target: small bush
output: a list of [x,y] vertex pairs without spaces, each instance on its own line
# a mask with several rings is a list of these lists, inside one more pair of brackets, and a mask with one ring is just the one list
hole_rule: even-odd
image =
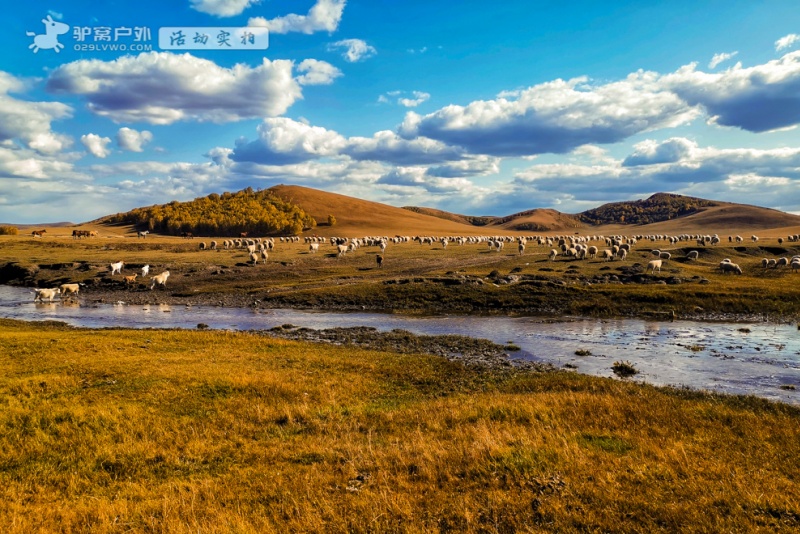
[[575,351],[575,355],[580,356],[590,356],[592,355],[591,351],[583,349],[580,349]]
[[13,226],[0,226],[0,235],[18,235],[18,228]]
[[628,361],[616,361],[612,366],[612,371],[618,376],[624,378],[632,376],[638,373],[638,371],[633,364]]

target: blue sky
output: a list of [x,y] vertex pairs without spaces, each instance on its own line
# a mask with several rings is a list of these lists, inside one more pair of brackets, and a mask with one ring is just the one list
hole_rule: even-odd
[[[116,1],[64,0],[18,3],[2,23],[0,67],[0,221],[22,223],[67,221],[80,222],[131,208],[250,187],[261,189],[280,183],[298,184],[396,205],[424,205],[461,213],[504,215],[540,206],[573,213],[611,201],[642,198],[660,190],[800,212],[800,8],[792,1],[738,2],[609,2],[317,0],[166,0]],[[221,28],[255,28],[270,35],[268,49],[168,50],[157,38],[161,27],[204,28],[213,39]]]

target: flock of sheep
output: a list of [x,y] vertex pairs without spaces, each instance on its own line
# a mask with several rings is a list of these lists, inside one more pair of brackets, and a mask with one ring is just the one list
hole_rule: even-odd
[[[386,249],[389,244],[414,243],[421,245],[440,245],[442,250],[446,250],[448,245],[486,244],[490,252],[501,252],[506,244],[516,244],[517,254],[523,255],[528,245],[535,246],[552,247],[548,255],[549,261],[555,261],[559,256],[580,260],[600,258],[606,261],[625,261],[635,245],[641,242],[668,241],[672,246],[685,242],[695,242],[700,246],[714,246],[722,241],[718,235],[702,235],[684,234],[679,235],[668,235],[604,236],[600,235],[580,236],[464,236],[369,236],[356,238],[338,237],[305,237],[304,241],[310,254],[317,254],[322,244],[331,243],[338,257],[357,251],[360,247],[377,247],[376,262],[378,268],[383,266]],[[222,240],[221,249],[217,241],[199,243],[199,250],[246,250],[253,267],[262,261],[265,265],[270,254],[276,247],[276,238],[243,238]],[[56,296],[69,297],[77,296],[81,284],[63,284],[57,288],[35,289],[34,301],[53,300]],[[800,271],[800,254],[791,258],[763,259],[761,265],[765,268],[788,267],[795,272]],[[655,258],[648,262],[645,271],[660,272],[663,265],[672,259],[672,253],[654,248],[651,253]],[[110,264],[111,276],[122,275],[126,286],[132,287],[140,274],[123,275],[124,261]],[[718,263],[718,269],[724,274],[742,274],[742,268],[727,258]],[[150,289],[160,286],[164,288],[171,273],[167,270],[150,278]],[[686,262],[698,260],[700,253],[696,250],[690,250],[685,257]],[[301,237],[279,237],[280,243],[300,243]],[[800,241],[800,234],[777,239],[779,243]],[[745,240],[740,236],[728,236],[728,243],[740,243]],[[141,278],[147,278],[150,266],[144,265],[141,269]],[[750,239],[753,243],[759,242],[758,236],[753,235]],[[609,247],[601,249],[592,242]]]

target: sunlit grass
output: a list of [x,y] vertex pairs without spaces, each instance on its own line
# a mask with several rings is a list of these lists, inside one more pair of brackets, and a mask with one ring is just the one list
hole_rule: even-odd
[[800,493],[796,463],[800,453],[800,415],[795,408],[747,397],[723,397],[563,373],[519,374],[472,370],[443,359],[277,340],[253,334],[215,331],[84,330],[3,320],[0,324],[0,518],[3,532],[323,532],[454,531],[461,532],[564,531],[709,532],[796,531],[800,526]]

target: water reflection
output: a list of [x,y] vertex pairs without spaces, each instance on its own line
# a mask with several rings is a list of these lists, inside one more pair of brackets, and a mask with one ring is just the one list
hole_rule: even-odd
[[165,304],[129,305],[123,301],[108,305],[78,305],[74,302],[33,303],[30,290],[0,285],[0,316],[28,320],[59,320],[76,326],[93,327],[170,328],[195,328],[203,322],[213,329],[267,329],[288,323],[309,328],[372,326],[381,330],[404,329],[419,334],[457,334],[490,339],[501,344],[512,343],[522,348],[514,357],[550,362],[558,366],[575,366],[579,372],[602,376],[613,376],[611,366],[615,360],[629,360],[640,372],[636,379],[659,385],[680,385],[723,392],[752,394],[800,405],[800,334],[794,325],[713,323],[682,321],[604,320],[574,319],[557,322],[527,317],[436,316],[428,317],[362,313],[347,313],[192,306],[170,306]]

